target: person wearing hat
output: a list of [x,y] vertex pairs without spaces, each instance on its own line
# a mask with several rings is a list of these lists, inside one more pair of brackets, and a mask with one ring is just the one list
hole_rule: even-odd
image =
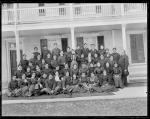
[[128,57],[126,54],[125,50],[123,50],[122,53],[122,55],[121,55],[118,63],[122,70],[122,79],[124,86],[127,86],[127,77],[129,74],[128,68],[129,64]]
[[34,57],[34,59],[37,59],[37,56],[41,54],[38,52],[38,48],[36,47],[34,47],[34,53],[33,51]]
[[59,54],[60,56],[60,51],[61,51],[58,47],[57,43],[54,43],[54,50],[53,48],[52,53],[53,56],[56,55],[58,59]]
[[51,55],[50,49],[49,51],[48,49],[45,45],[45,47],[43,47],[42,54],[42,58],[45,59],[47,58],[47,54],[50,54]]
[[118,63],[120,57],[119,53],[116,52],[117,49],[115,48],[113,48],[113,54],[112,52],[113,60]]
[[22,66],[22,71],[25,72],[26,72],[26,68],[27,68],[29,62],[26,58],[26,55],[24,53],[23,58],[20,62],[19,64]]
[[62,50],[60,53],[60,56],[58,58],[58,63],[60,67],[60,70],[64,68],[64,66],[67,62],[66,61],[66,57],[63,52]]
[[121,77],[122,73],[122,69],[121,68],[116,61],[113,68],[113,77],[116,89],[117,88],[123,88],[123,83]]

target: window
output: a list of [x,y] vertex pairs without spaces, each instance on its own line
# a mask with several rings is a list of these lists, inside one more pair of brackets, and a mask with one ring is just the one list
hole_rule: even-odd
[[76,15],[81,14],[81,7],[75,7],[75,13]]
[[[39,9],[39,16],[45,16],[46,14],[45,9],[43,8],[41,9]],[[42,3],[37,4],[40,6],[38,7],[42,7],[46,4]]]
[[101,13],[101,5],[97,5],[96,8],[96,13]]

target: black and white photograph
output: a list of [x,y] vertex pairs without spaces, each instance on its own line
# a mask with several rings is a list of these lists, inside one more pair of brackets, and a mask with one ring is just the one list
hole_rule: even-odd
[[1,82],[2,116],[147,116],[147,100],[148,95],[147,86],[147,15],[148,3],[1,3],[1,60]]

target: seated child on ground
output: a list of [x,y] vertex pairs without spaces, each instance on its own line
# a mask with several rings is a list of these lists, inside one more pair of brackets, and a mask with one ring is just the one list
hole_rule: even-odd
[[59,94],[61,92],[62,88],[62,82],[60,78],[62,77],[59,77],[59,72],[57,70],[55,73],[55,80],[56,84],[54,92],[54,94]]
[[33,95],[35,90],[35,85],[37,82],[36,76],[35,72],[33,72],[31,78],[29,82],[30,82],[29,85],[29,90],[28,95],[29,97]]
[[9,82],[8,87],[8,91],[7,89],[6,94],[8,97],[12,96],[13,97],[18,96],[18,94],[21,90],[18,85],[18,80],[17,82],[16,76],[13,76],[11,81]]
[[45,92],[50,95],[54,93],[55,85],[56,87],[55,80],[52,74],[49,74],[48,80],[47,78],[45,81],[45,88],[42,89],[41,92]]

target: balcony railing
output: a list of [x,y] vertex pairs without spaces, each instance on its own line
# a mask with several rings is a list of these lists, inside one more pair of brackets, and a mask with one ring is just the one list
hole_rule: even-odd
[[[62,20],[60,21],[67,20],[72,20],[71,18],[73,17],[73,21],[75,19],[85,18],[89,18],[100,17],[98,18],[111,17],[127,15],[144,14],[148,13],[147,12],[147,4],[145,3],[124,3],[122,8],[121,5],[122,4],[112,4],[106,3],[108,4],[87,4],[73,5],[71,6],[67,5],[55,7],[47,7],[29,8],[22,8],[17,9],[17,19],[18,23],[32,23],[48,21],[52,21],[56,22],[58,20]],[[10,10],[2,10],[2,24],[13,24],[14,22],[14,10],[12,9],[8,9]],[[72,6],[72,10],[71,8]]]

